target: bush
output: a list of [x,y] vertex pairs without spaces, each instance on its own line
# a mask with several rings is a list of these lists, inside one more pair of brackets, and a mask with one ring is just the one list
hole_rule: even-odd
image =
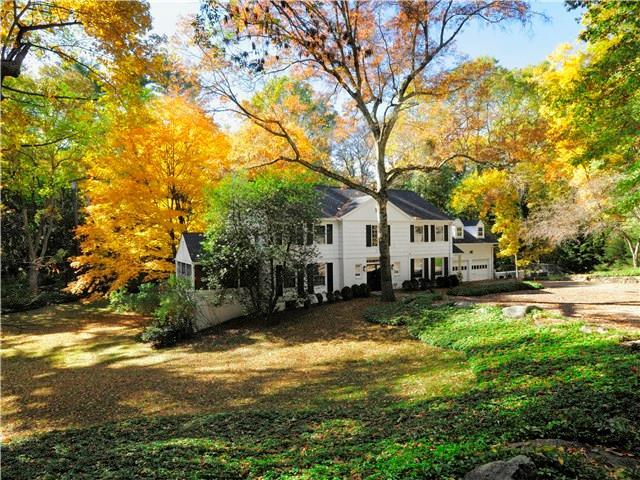
[[324,299],[322,294],[320,293],[316,293],[317,302],[319,305],[323,303]]
[[365,283],[361,283],[360,286],[361,295],[364,297],[370,297],[371,293],[371,289],[369,285]]
[[311,300],[308,295],[307,297],[301,297],[298,299],[298,303],[301,304],[304,309],[309,309],[311,305]]
[[58,283],[50,285],[41,286],[38,294],[32,296],[29,292],[27,283],[19,280],[9,280],[2,278],[1,298],[2,312],[13,312],[29,310],[43,307],[47,305],[67,303],[75,301],[80,297],[64,291],[66,284],[62,283]]
[[449,278],[449,286],[452,287],[456,287],[460,284],[460,280],[458,276],[456,275],[451,275],[447,278]]
[[285,300],[285,310],[292,310],[296,309],[298,305],[298,301],[296,300]]
[[522,290],[542,289],[542,285],[536,282],[525,281],[523,282],[507,281],[509,282],[502,282],[471,285],[459,286],[448,290],[446,294],[453,296],[482,296],[496,293],[511,292]]
[[336,302],[339,301],[343,299],[342,296],[341,292],[339,290],[335,290],[337,291],[334,291],[333,295]]
[[402,289],[406,291],[410,291],[412,290],[411,283],[409,280],[406,280],[402,282]]
[[436,278],[436,286],[439,288],[446,288],[450,286],[450,281],[449,277],[443,276],[441,276]]
[[419,288],[422,292],[423,291],[427,290],[428,286],[428,280],[424,278],[420,278],[418,281],[419,283]]
[[329,303],[334,303],[335,301],[335,297],[333,293],[331,292],[327,292],[326,295],[328,304]]
[[194,334],[193,319],[195,315],[195,303],[192,297],[191,287],[187,281],[171,276],[165,287],[161,289],[159,306],[154,313],[154,319],[150,325],[143,333],[141,337],[143,341],[152,343],[153,348],[159,348],[175,345],[179,341],[190,337]]
[[349,300],[353,298],[353,294],[351,288],[347,286],[346,286],[342,288],[341,295],[344,300]]
[[351,287],[353,298],[358,298],[362,296],[362,294],[360,288],[358,284],[353,284]]
[[109,302],[111,307],[118,312],[134,312],[146,315],[151,315],[159,307],[160,301],[160,290],[158,284],[154,283],[145,283],[139,286],[138,292],[129,293],[123,288],[109,294]]
[[414,278],[415,279],[410,280],[411,285],[411,289],[414,291],[418,291],[420,288],[420,284],[419,280]]

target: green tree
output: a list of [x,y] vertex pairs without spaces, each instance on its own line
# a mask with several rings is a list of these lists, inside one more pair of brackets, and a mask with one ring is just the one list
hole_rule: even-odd
[[305,279],[310,280],[309,264],[316,257],[316,248],[312,245],[313,229],[320,215],[317,191],[306,177],[288,177],[265,172],[252,179],[239,175],[221,182],[209,195],[209,225],[202,263],[208,271],[208,281],[211,288],[223,294],[231,290],[244,306],[248,314],[255,315],[268,319],[275,310],[283,287],[297,284],[300,294]]

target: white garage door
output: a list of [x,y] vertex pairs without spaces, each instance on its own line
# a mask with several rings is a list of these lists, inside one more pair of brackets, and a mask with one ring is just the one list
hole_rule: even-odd
[[481,259],[477,260],[472,260],[471,263],[470,280],[473,281],[490,279],[489,270],[489,259]]

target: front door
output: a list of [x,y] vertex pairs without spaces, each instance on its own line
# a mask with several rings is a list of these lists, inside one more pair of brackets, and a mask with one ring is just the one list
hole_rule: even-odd
[[368,262],[366,267],[367,279],[367,283],[372,291],[381,291],[381,271],[379,263],[370,263]]

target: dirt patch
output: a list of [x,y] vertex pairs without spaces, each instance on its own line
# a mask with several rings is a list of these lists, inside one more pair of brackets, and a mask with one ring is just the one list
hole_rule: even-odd
[[409,337],[404,328],[373,325],[362,320],[361,311],[376,300],[372,297],[283,314],[279,325],[266,325],[245,320],[230,322],[201,335],[191,342],[172,349],[155,351],[135,339],[148,320],[134,315],[116,315],[106,309],[76,304],[50,307],[29,313],[7,315],[4,319],[9,327],[3,330],[2,394],[3,432],[7,440],[53,429],[79,427],[132,417],[258,409],[272,410],[310,407],[325,403],[363,400],[385,403],[434,397],[463,390],[474,378],[462,354],[430,347]]
[[640,329],[640,284],[614,283],[592,283],[565,281],[548,281],[543,283],[544,289],[490,295],[482,297],[469,298],[469,300],[481,303],[488,303],[501,306],[518,305],[534,305],[557,313],[567,318],[580,319],[591,324],[627,329]]

